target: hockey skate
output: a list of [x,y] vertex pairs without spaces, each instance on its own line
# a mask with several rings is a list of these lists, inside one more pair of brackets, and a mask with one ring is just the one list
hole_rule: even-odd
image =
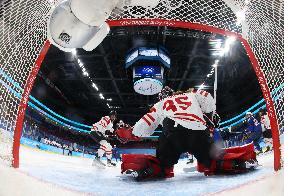
[[190,164],[194,162],[193,158],[189,159],[188,160],[186,163],[186,164]]
[[146,169],[137,171],[130,169],[128,170],[126,170],[123,174],[130,177],[134,178],[136,181],[140,181],[147,178],[152,173],[150,169]]
[[107,159],[107,166],[110,167],[115,167],[117,165],[110,160],[111,159]]
[[98,168],[104,169],[106,165],[106,164],[101,161],[99,157],[95,157],[95,158],[92,163],[92,166],[94,166]]
[[257,161],[258,160],[248,160],[250,161],[246,161],[245,164],[245,168],[251,170],[257,168],[259,165]]

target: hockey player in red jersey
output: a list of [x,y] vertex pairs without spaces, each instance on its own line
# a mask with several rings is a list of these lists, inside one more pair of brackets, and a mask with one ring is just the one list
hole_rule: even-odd
[[108,135],[113,134],[114,132],[114,124],[113,126],[114,120],[115,122],[117,118],[117,114],[116,111],[111,111],[108,116],[106,116],[102,117],[100,121],[94,124],[93,125],[91,129],[91,135],[94,140],[100,144],[100,146],[93,161],[93,165],[104,167],[105,165],[101,160],[102,156],[106,153],[107,161],[107,166],[115,166],[116,164],[111,161],[112,157],[112,147],[110,143],[107,140]]

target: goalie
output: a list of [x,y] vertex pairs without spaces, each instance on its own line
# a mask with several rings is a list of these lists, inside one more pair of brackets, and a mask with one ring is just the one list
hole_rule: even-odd
[[[122,159],[122,172],[131,173],[138,180],[153,177],[173,177],[173,167],[178,161],[181,154],[185,152],[190,152],[195,156],[199,164],[198,170],[207,174],[215,173],[217,170],[228,169],[226,170],[245,169],[246,165],[237,162],[233,164],[230,160],[223,168],[222,162],[224,159],[225,150],[217,147],[210,136],[209,126],[204,117],[204,113],[207,115],[206,119],[210,121],[216,108],[213,97],[208,92],[200,90],[194,92],[192,88],[187,92],[174,95],[174,91],[168,87],[165,87],[159,95],[160,101],[153,106],[149,113],[143,116],[135,125],[132,133],[134,137],[143,137],[151,135],[160,123],[163,127],[163,131],[159,139],[156,157],[153,157],[145,155],[124,155]],[[223,160],[217,163],[213,160]],[[226,155],[226,159],[233,158]],[[239,157],[244,154],[238,154]],[[236,155],[234,158],[238,158]]]

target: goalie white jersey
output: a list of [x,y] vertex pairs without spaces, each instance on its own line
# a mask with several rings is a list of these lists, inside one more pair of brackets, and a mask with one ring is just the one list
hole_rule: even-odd
[[114,131],[113,126],[113,124],[109,116],[105,116],[101,118],[101,120],[94,124],[93,125],[91,129],[91,131],[101,132],[104,136],[107,129],[108,130],[111,132],[113,132]]
[[194,92],[181,94],[171,96],[164,99],[155,104],[151,109],[149,113],[145,114],[135,125],[133,129],[133,134],[139,137],[143,137],[152,135],[155,129],[162,123],[165,118],[170,118],[178,124],[188,129],[195,130],[206,130],[206,123],[203,116],[203,113],[210,113],[216,110],[216,106],[213,98],[210,93],[202,90],[198,90],[195,94]]

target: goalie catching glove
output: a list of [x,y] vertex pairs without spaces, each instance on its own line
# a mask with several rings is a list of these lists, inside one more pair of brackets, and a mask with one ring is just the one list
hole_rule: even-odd
[[139,141],[140,139],[140,138],[136,136],[131,132],[133,132],[133,128],[131,126],[127,125],[124,125],[126,126],[120,128],[115,131],[115,133],[118,139],[121,143],[126,143],[130,141]]

